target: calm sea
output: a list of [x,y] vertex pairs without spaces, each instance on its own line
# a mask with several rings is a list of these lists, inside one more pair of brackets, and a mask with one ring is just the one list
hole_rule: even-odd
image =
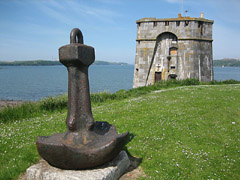
[[[51,96],[55,96],[61,94],[67,93],[67,69],[63,66],[0,66],[0,99],[7,100],[18,100],[33,101],[39,100],[44,97]],[[118,65],[93,65],[89,69],[90,92],[100,92],[104,91],[115,92],[121,89],[128,89],[132,88],[134,65],[126,65],[122,66]],[[231,79],[240,80],[240,67],[215,67],[214,72],[215,80],[224,80]]]

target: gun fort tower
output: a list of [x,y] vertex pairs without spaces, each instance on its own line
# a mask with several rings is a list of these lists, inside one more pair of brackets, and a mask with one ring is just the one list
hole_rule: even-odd
[[203,12],[200,18],[182,17],[180,13],[177,18],[160,19],[152,18],[144,18],[137,21],[137,36],[135,64],[133,86],[134,88],[149,85],[161,80],[165,80],[174,78],[180,80],[190,78],[198,79],[201,81],[213,81],[213,74],[212,37],[212,26],[214,21],[203,18]]

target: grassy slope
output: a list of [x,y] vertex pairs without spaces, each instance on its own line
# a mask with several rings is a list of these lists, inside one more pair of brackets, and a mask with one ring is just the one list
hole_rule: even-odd
[[160,179],[219,179],[240,179],[239,146],[240,135],[239,131],[240,115],[240,86],[212,86],[184,87],[151,94],[134,99],[130,99],[100,107],[95,111],[95,120],[107,120],[117,125],[117,129],[121,132],[128,130],[132,133],[134,138],[127,146],[128,151],[133,155],[143,158],[142,167],[149,177]]
[[[93,114],[96,121],[107,121],[115,125],[120,133],[130,131],[132,139],[127,146],[128,152],[132,155],[142,158],[142,166],[149,179],[240,179],[240,170],[239,147],[240,135],[239,131],[240,117],[240,85],[222,85],[220,86],[204,86],[180,87],[151,93],[137,97],[120,100],[114,100],[98,104],[93,104]],[[17,176],[33,163],[39,159],[35,145],[35,140],[38,135],[50,135],[57,132],[64,132],[66,128],[65,124],[66,110],[60,112],[56,111],[51,113],[47,113],[35,118],[28,118],[20,121],[0,123],[0,179],[11,179]]]

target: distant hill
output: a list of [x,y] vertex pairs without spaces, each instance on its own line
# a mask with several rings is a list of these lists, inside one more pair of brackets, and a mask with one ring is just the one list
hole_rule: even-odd
[[234,67],[240,67],[240,60],[238,59],[223,59],[219,60],[215,60],[213,61],[213,65],[219,67],[225,66]]
[[[0,66],[47,66],[60,65],[62,64],[58,61],[40,60],[33,60],[29,61],[0,61]],[[213,65],[219,67],[225,66],[234,67],[240,67],[240,60],[238,59],[222,59],[218,60],[214,60],[213,62]],[[128,65],[128,63],[120,62],[115,62],[99,61],[95,61],[93,65]]]
[[[4,61],[0,61],[0,66],[47,66],[60,65],[62,64],[58,61],[39,60],[33,60],[31,61],[10,61],[8,62]],[[95,60],[94,65],[128,65],[127,63],[119,62],[114,62],[100,61],[96,61]]]
[[8,62],[0,61],[0,66],[46,66],[54,65],[58,65],[62,64],[58,61],[54,61],[40,60],[34,60],[30,61],[14,61]]
[[128,63],[118,62],[114,62],[100,61],[96,61],[95,60],[94,65],[128,65]]

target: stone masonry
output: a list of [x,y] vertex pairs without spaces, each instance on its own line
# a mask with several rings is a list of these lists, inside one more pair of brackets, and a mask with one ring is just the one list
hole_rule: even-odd
[[137,36],[135,64],[133,86],[133,88],[149,85],[161,80],[176,79],[182,80],[189,78],[194,78],[203,81],[213,81],[213,74],[212,37],[212,28],[213,22],[212,20],[204,19],[202,13],[200,18],[182,17],[180,13],[177,18],[160,19],[152,18],[144,18],[137,21]]

